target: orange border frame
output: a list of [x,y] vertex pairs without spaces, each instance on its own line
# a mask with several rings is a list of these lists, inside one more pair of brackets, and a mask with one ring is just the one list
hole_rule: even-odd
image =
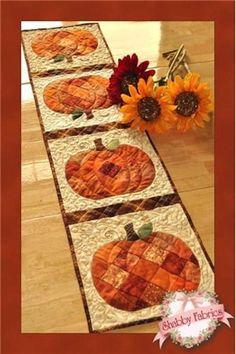
[[[21,315],[20,272],[21,265],[20,254],[21,247],[20,234],[21,225],[20,180],[21,144],[20,135],[21,124],[20,119],[20,20],[57,20],[61,18],[68,21],[81,19],[94,20],[130,20],[195,21],[215,21],[215,99],[216,105],[215,122],[215,249],[216,292],[228,312],[234,314],[234,283],[235,279],[234,252],[234,1],[183,1],[117,2],[39,1],[4,1],[2,5],[2,39],[3,49],[1,54],[2,74],[2,119],[2,181],[2,282],[3,288],[1,301],[2,311],[2,324],[3,354],[84,354],[89,351],[93,354],[124,354],[128,353],[142,354],[148,351],[149,354],[160,352],[159,346],[152,343],[154,334],[20,334]],[[191,350],[199,353],[234,354],[234,321],[231,321],[232,329],[222,325],[217,330],[211,340]],[[168,341],[161,351],[173,354],[182,353],[184,349]]]

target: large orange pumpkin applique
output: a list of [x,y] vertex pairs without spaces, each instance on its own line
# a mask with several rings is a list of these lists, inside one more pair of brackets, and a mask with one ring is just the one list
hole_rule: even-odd
[[57,80],[52,82],[45,87],[43,92],[43,96],[45,104],[52,110],[56,112],[62,113],[71,114],[75,113],[75,117],[78,109],[87,114],[87,118],[93,118],[92,111],[94,109],[103,109],[107,108],[111,106],[111,102],[108,95],[107,88],[109,84],[109,80],[101,76],[92,75],[78,78],[69,79],[61,80]]
[[101,297],[110,305],[118,309],[129,311],[135,311],[152,306],[161,304],[164,295],[168,292],[186,289],[190,291],[198,288],[200,281],[200,270],[199,263],[189,247],[180,239],[170,234],[159,232],[153,232],[151,228],[150,236],[144,238],[141,234],[139,236],[135,233],[132,223],[125,226],[127,234],[127,240],[108,243],[97,250],[93,257],[91,268],[94,285]]
[[38,56],[47,58],[48,59],[55,59],[56,57],[60,60],[65,58],[70,59],[74,55],[84,55],[88,54],[92,52],[97,48],[98,44],[97,40],[91,32],[85,30],[73,29],[68,29],[66,30],[60,30],[42,34],[38,35],[34,40],[31,45],[33,50]]
[[90,151],[80,152],[71,157],[66,164],[65,169],[66,178],[70,186],[75,192],[84,197],[96,200],[108,197],[141,191],[148,187],[154,179],[155,175],[155,168],[149,156],[143,151],[137,147],[124,144],[119,145],[119,141],[115,141],[115,146],[112,141],[107,149],[102,143],[101,138],[94,141],[96,149]]

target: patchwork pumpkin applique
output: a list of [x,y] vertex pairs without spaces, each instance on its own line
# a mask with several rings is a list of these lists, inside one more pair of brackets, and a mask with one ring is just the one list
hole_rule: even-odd
[[99,248],[94,255],[91,266],[92,276],[95,287],[102,298],[110,305],[118,309],[129,311],[134,311],[156,305],[160,305],[164,296],[167,292],[175,291],[184,289],[189,290],[194,290],[198,288],[200,281],[200,269],[198,261],[188,246],[179,238],[170,234],[159,232],[153,232],[151,223],[143,226],[138,232],[138,234],[134,231],[132,223],[125,225],[128,240],[111,242]]
[[56,112],[70,114],[72,114],[72,118],[77,118],[85,112],[88,118],[93,118],[92,109],[104,109],[111,106],[111,102],[108,95],[107,88],[109,84],[109,80],[99,75],[91,75],[77,78],[60,80],[53,81],[45,87],[43,94],[44,101],[48,108]]
[[48,59],[54,59],[54,61],[61,61],[65,58],[70,61],[73,55],[75,56],[88,54],[96,50],[98,43],[96,37],[90,32],[85,30],[73,29],[64,30],[52,31],[48,33],[39,34],[34,40],[31,45],[32,49],[38,56],[47,58]]
[[125,144],[119,144],[119,140],[111,141],[107,148],[104,146],[100,138],[94,141],[96,149],[90,151],[80,152],[71,157],[66,164],[65,169],[65,176],[70,186],[75,192],[84,197],[96,200],[108,197],[141,191],[150,186],[155,176],[155,169],[153,163],[147,154],[137,147]]

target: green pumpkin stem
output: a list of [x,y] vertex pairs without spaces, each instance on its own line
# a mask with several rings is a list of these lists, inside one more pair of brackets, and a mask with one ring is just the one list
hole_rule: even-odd
[[139,237],[134,230],[133,225],[133,223],[128,223],[130,224],[126,224],[124,227],[125,230],[127,235],[127,240],[130,241],[134,241],[139,239]]
[[103,145],[102,140],[101,138],[97,138],[99,139],[95,139],[94,142],[95,146],[97,151],[101,151],[106,149],[107,148]]
[[153,232],[153,226],[151,222],[144,224],[138,229],[137,233],[140,239],[144,240],[150,237]]

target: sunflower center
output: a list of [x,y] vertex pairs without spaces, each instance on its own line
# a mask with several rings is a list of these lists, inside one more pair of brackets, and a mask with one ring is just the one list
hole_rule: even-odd
[[123,78],[121,82],[121,87],[122,93],[129,95],[129,91],[128,86],[131,85],[132,85],[137,88],[138,79],[136,75],[133,73],[127,73]]
[[199,104],[199,101],[197,96],[195,93],[188,91],[187,91],[180,93],[176,98],[174,104],[177,105],[176,112],[181,115],[185,117],[191,116],[192,114],[196,112]]
[[138,112],[141,118],[146,121],[152,121],[156,119],[160,115],[161,111],[161,107],[158,101],[151,97],[145,97],[141,99],[140,99],[138,103]]

